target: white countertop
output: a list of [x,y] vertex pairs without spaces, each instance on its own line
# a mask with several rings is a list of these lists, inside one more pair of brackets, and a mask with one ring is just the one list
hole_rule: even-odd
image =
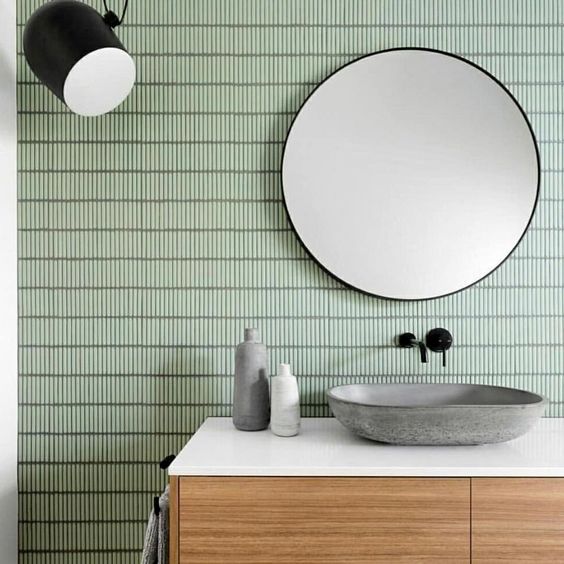
[[564,419],[542,419],[534,429],[519,439],[498,445],[427,447],[383,445],[357,437],[347,430],[334,418],[303,418],[301,434],[290,438],[277,437],[268,430],[256,432],[243,432],[235,429],[230,418],[208,418],[179,454],[169,468],[169,475],[232,476],[446,476],[564,477]]

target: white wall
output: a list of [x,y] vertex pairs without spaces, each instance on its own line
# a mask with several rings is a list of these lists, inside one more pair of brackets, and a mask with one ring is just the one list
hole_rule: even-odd
[[1,267],[0,284],[0,354],[2,370],[0,378],[0,561],[4,564],[17,563],[17,250],[16,127],[15,79],[16,73],[16,35],[15,2],[11,0],[0,0],[0,263]]

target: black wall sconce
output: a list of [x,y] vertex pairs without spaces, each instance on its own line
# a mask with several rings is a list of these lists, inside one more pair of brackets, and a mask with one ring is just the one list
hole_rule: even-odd
[[77,0],[51,0],[35,11],[29,19],[25,27],[23,41],[25,58],[35,75],[74,112],[83,116],[97,116],[111,111],[126,99],[134,85],[136,73],[135,63],[112,29],[122,24],[129,0],[125,1],[121,19],[103,1],[107,13],[103,16],[90,6]]

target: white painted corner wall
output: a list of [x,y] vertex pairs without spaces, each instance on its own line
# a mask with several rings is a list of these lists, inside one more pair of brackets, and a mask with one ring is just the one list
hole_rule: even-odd
[[18,559],[17,438],[17,308],[17,142],[16,119],[16,3],[12,0],[0,0],[0,263],[2,267],[0,278],[0,352],[2,360],[2,373],[0,391],[0,561],[5,564],[16,563]]

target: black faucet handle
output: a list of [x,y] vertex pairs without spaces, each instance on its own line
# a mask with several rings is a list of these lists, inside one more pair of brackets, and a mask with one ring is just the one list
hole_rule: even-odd
[[425,339],[426,344],[429,350],[442,353],[443,363],[443,367],[446,367],[446,351],[453,345],[453,336],[449,331],[443,328],[435,328],[428,332]]

